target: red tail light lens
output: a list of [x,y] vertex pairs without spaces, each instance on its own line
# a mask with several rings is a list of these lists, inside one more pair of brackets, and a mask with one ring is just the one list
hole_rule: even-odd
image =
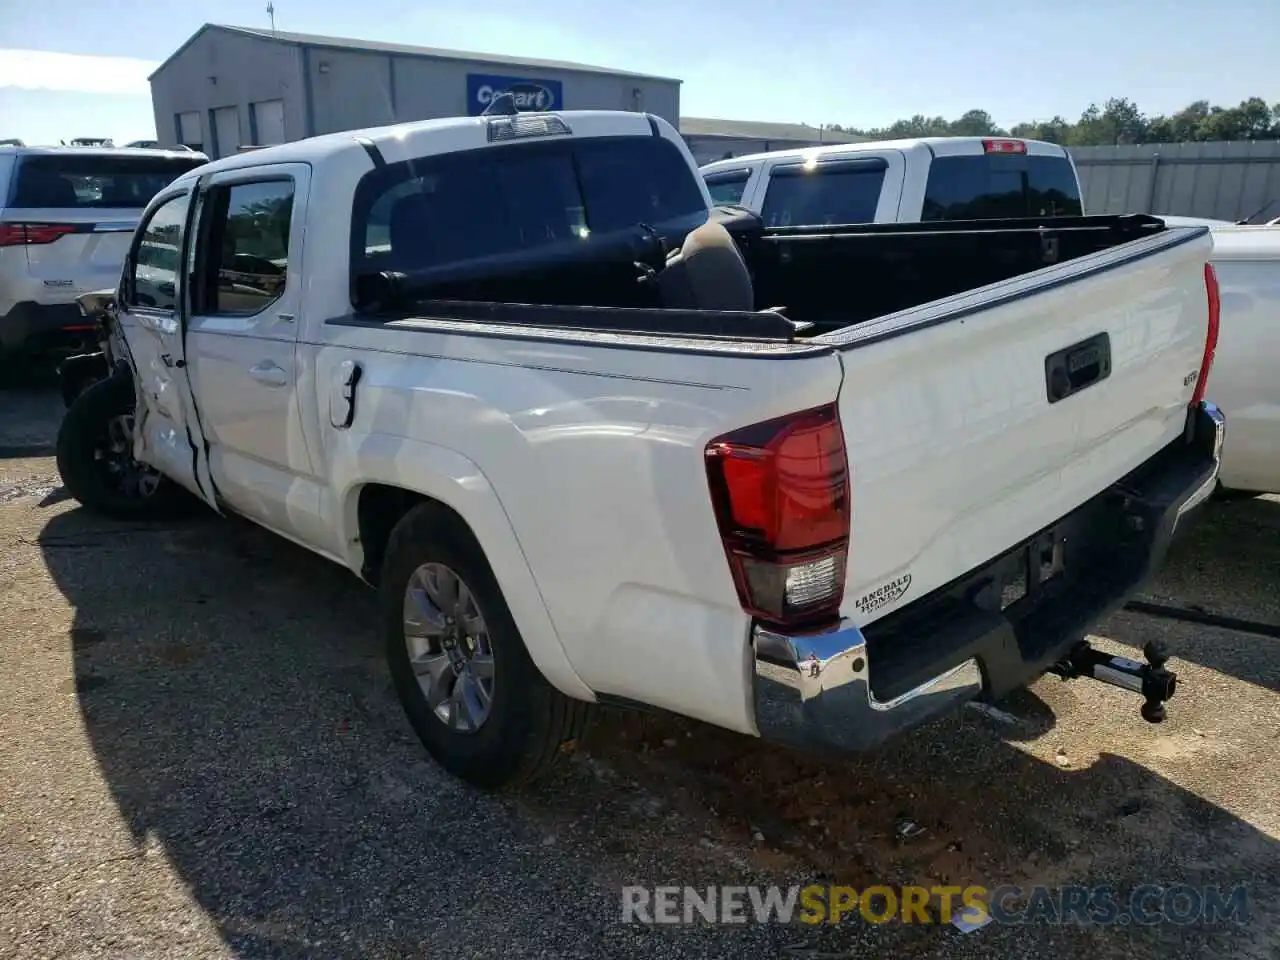
[[0,227],[0,246],[46,244],[54,242],[62,236],[76,232],[77,227],[73,225],[58,224],[4,223]]
[[1194,408],[1204,399],[1207,383],[1213,364],[1220,331],[1220,289],[1216,271],[1212,264],[1205,263],[1204,274],[1208,305],[1208,318],[1206,338],[1201,367],[1192,398],[1191,404]]
[[710,491],[722,539],[742,606],[747,612],[773,624],[790,626],[837,617],[844,587],[851,515],[849,475],[843,433],[834,404],[746,427],[710,441],[705,452]]
[[984,153],[1013,154],[1026,154],[1026,143],[1020,140],[1002,139],[983,139],[983,145]]

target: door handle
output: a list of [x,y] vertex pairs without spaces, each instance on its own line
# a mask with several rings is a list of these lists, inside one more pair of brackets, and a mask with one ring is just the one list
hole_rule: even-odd
[[264,360],[250,368],[249,374],[257,381],[265,385],[273,387],[282,387],[287,385],[289,379],[287,373],[283,368],[271,361]]

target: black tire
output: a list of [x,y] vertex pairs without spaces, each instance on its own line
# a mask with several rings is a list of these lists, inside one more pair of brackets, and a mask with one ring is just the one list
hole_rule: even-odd
[[[531,659],[481,548],[465,524],[451,511],[435,503],[423,503],[408,511],[394,527],[386,550],[379,590],[386,655],[396,690],[413,729],[433,759],[454,776],[485,790],[513,788],[529,783],[549,770],[563,751],[562,746],[581,737],[589,715],[590,704],[566,696],[547,683]],[[454,731],[433,712],[413,670],[405,638],[404,613],[405,593],[414,572],[426,563],[444,564],[464,581],[476,601],[485,622],[494,664],[492,703],[487,719],[473,732]]]
[[135,405],[134,387],[128,373],[118,373],[85,388],[72,402],[61,423],[56,444],[56,462],[63,484],[70,495],[88,509],[112,518],[136,521],[172,519],[192,513],[198,502],[172,481],[162,476],[151,493],[131,492],[113,482],[113,474],[100,454],[110,442],[110,424],[115,419],[132,413]]

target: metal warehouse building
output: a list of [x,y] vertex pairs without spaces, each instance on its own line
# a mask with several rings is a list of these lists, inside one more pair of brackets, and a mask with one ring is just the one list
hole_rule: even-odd
[[406,121],[479,114],[496,91],[511,90],[530,109],[617,109],[652,113],[678,125],[680,81],[567,62],[513,58],[422,47],[220,25],[205,24],[150,76],[157,137],[162,145],[186,144],[215,158],[232,154],[241,146],[272,144],[330,132]]
[[860,142],[865,138],[801,124],[740,121],[687,117],[681,119],[680,130],[698,164],[756,153],[811,146],[821,146],[839,143]]

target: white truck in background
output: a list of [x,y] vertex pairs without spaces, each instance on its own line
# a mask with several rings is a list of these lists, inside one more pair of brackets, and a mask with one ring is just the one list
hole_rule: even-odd
[[1275,211],[1274,203],[1255,216],[1256,224],[1183,216],[1156,215],[1170,227],[1209,226],[1215,245],[1210,259],[1219,278],[1221,327],[1214,371],[1213,393],[1223,412],[1231,418],[1232,428],[1223,448],[1220,478],[1221,493],[1230,496],[1252,496],[1263,493],[1280,493],[1280,380],[1274,373],[1280,365],[1280,225],[1261,220]]
[[740,732],[806,747],[868,748],[976,697],[999,698],[1048,672],[1101,679],[1143,695],[1143,717],[1158,723],[1175,681],[1156,647],[1143,665],[1093,650],[1084,632],[1149,578],[1180,522],[1213,491],[1224,422],[1203,391],[1214,350],[1216,287],[1205,229],[1169,229],[1153,218],[1036,218],[992,223],[769,228],[751,214],[715,212],[688,149],[669,123],[637,112],[517,113],[500,99],[489,115],[344,132],[224,158],[178,178],[145,210],[117,290],[83,300],[102,325],[103,355],[85,360],[110,374],[73,401],[58,437],[58,467],[70,494],[95,511],[136,519],[169,516],[192,501],[245,517],[343,566],[380,591],[385,656],[409,720],[429,752],[450,772],[489,789],[532,778],[578,733],[593,700],[656,706]]
[[1220,482],[1223,490],[1235,494],[1280,493],[1280,349],[1280,225],[1254,226],[1232,224],[1212,227],[1213,247],[1211,257],[1220,287],[1221,329],[1209,388],[1232,424],[1223,449]]
[[761,216],[768,227],[870,223],[982,220],[1006,218],[1082,215],[1083,211],[1078,176],[1066,148],[1046,142],[1013,138],[943,137],[845,144],[777,151],[716,161],[699,168],[714,203],[744,207]]

